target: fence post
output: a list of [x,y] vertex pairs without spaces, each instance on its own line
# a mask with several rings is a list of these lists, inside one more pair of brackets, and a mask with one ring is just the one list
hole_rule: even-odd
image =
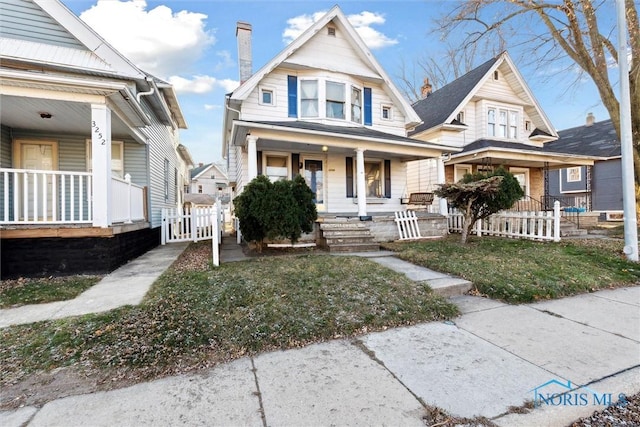
[[557,199],[554,203],[553,216],[554,214],[553,220],[554,228],[553,237],[553,241],[555,242],[559,242],[560,240],[560,203]]
[[483,221],[482,219],[478,219],[475,225],[476,229],[477,236],[480,237],[482,236],[482,231]]
[[197,233],[198,222],[198,212],[199,208],[196,208],[192,207],[190,211],[190,228],[189,226],[190,239],[192,239],[195,243],[197,240],[198,231]]
[[217,268],[220,264],[219,251],[219,211],[220,207],[219,203],[216,203],[213,208],[211,212],[211,220],[213,228],[212,239],[212,250],[213,266]]
[[161,244],[164,245],[166,244],[167,222],[167,215],[166,208],[162,208],[162,212],[161,233]]

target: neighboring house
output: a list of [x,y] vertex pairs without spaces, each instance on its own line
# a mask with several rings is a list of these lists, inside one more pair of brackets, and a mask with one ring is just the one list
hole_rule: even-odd
[[2,106],[0,142],[0,200],[1,266],[2,276],[87,272],[107,272],[160,243],[161,208],[180,206],[183,186],[180,180],[188,161],[179,147],[178,134],[186,125],[173,88],[165,82],[147,74],[131,63],[57,0],[0,0],[0,90]]
[[186,201],[186,195],[189,191],[189,187],[191,179],[191,171],[194,166],[194,163],[190,153],[186,146],[179,144],[178,147],[178,152],[182,160],[180,163],[181,167],[178,172],[178,178],[175,183],[177,187],[176,191],[179,195],[179,198],[177,202],[177,206],[183,206]]
[[597,156],[602,159],[596,161],[592,167],[586,166],[579,166],[550,171],[548,176],[549,190],[549,196],[553,199],[561,200],[562,204],[602,213],[602,220],[613,219],[622,219],[623,204],[622,185],[621,145],[611,120],[596,122],[592,114],[589,114],[585,125],[560,131],[558,140],[548,144],[551,148],[582,155]]
[[289,179],[299,174],[303,176],[315,195],[315,203],[321,219],[343,217],[367,220],[380,214],[406,209],[401,200],[406,196],[406,161],[441,157],[442,151],[458,151],[434,143],[417,141],[406,136],[408,130],[420,124],[421,120],[368,49],[339,7],[335,6],[326,14],[258,71],[252,75],[251,53],[251,25],[239,22],[237,28],[241,85],[227,96],[223,132],[223,157],[227,159],[230,184],[239,192],[256,176],[262,174],[273,180]]
[[213,163],[205,164],[201,163],[196,167],[190,170],[190,181],[185,191],[191,194],[199,194],[212,196],[214,201],[218,199],[223,203],[230,203],[231,190],[227,176],[220,166]]
[[423,98],[412,105],[423,122],[408,134],[413,138],[428,141],[460,150],[446,157],[445,168],[438,177],[435,161],[412,162],[408,168],[408,192],[432,191],[438,182],[456,182],[468,173],[490,171],[502,165],[515,175],[530,200],[542,203],[545,193],[543,171],[568,167],[593,166],[594,157],[562,151],[561,147],[553,147],[548,144],[558,138],[556,131],[507,53],[503,52],[458,79],[431,93],[428,83],[423,86]]

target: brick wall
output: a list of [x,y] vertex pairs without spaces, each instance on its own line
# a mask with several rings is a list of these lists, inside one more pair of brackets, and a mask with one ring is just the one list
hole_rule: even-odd
[[0,239],[0,277],[4,278],[21,277],[33,277],[53,275],[87,274],[108,273],[123,264],[157,246],[160,242],[160,228],[144,229],[131,232],[118,234],[109,238],[92,237],[80,238],[45,238],[23,239]]

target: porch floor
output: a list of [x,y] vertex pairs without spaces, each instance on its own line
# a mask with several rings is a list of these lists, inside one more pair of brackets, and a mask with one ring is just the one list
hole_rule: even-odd
[[51,238],[55,237],[66,238],[93,237],[111,237],[118,234],[149,228],[151,224],[147,221],[138,221],[129,224],[119,223],[106,228],[96,227],[90,224],[8,224],[0,226],[0,238],[4,239],[21,238]]

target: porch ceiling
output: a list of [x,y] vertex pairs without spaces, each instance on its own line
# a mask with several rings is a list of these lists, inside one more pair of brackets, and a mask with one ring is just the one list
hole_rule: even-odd
[[[1,95],[0,100],[2,107],[1,124],[14,129],[33,131],[45,134],[85,134],[90,138],[91,120],[91,104],[80,102],[75,102],[6,95]],[[131,137],[128,127],[116,114],[112,114],[112,139]],[[50,113],[52,118],[42,118],[41,113]]]

